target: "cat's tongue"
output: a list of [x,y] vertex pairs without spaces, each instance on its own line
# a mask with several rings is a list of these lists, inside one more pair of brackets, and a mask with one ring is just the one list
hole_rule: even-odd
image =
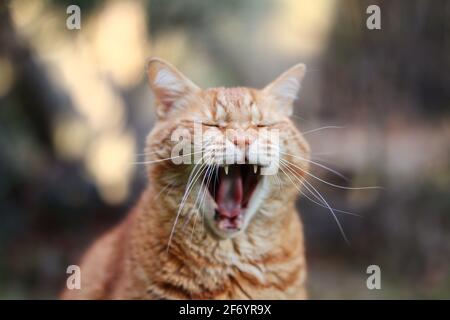
[[243,181],[240,169],[235,167],[236,166],[231,166],[230,171],[227,176],[223,170],[221,170],[216,198],[216,202],[218,206],[217,210],[221,218],[225,218],[232,219],[239,216],[241,212],[242,203],[243,199]]

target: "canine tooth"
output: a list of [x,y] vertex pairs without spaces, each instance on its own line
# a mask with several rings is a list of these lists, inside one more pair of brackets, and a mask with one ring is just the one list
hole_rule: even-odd
[[224,166],[224,170],[226,175],[228,175],[228,166]]
[[253,168],[255,170],[253,170],[256,175],[258,167],[257,165],[254,165]]

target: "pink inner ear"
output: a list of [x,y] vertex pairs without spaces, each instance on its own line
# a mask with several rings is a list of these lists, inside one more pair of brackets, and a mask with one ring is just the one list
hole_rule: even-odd
[[196,90],[197,87],[191,82],[177,71],[167,66],[159,66],[154,75],[153,79],[151,79],[151,84],[158,100],[168,109],[172,108],[174,103],[181,99],[192,90]]
[[168,107],[171,107],[174,102],[180,98],[182,94],[175,94],[170,92],[164,91],[165,92],[161,92],[161,93],[158,97],[159,101]]
[[188,93],[186,92],[181,92],[169,91],[165,88],[159,88],[155,90],[156,97],[159,102],[163,105],[165,110],[167,111],[173,108],[174,104],[182,100],[182,98]]

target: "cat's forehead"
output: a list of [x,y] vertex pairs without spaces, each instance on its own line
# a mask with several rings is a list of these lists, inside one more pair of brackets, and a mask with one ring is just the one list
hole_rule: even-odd
[[214,102],[215,106],[219,105],[225,108],[232,108],[230,109],[250,107],[254,101],[254,97],[250,89],[241,87],[237,87],[235,88],[216,88],[210,89],[215,96]]
[[206,93],[208,97],[208,107],[203,109],[203,113],[208,119],[222,123],[230,122],[247,124],[250,123],[258,123],[261,119],[261,113],[258,109],[256,101],[257,93],[255,89],[242,87],[232,88],[222,88],[215,88],[207,89]]
[[206,92],[209,98],[209,110],[205,110],[206,114],[215,120],[220,121],[253,121],[260,117],[256,104],[255,90],[243,87],[229,88],[222,88],[215,88],[207,89]]

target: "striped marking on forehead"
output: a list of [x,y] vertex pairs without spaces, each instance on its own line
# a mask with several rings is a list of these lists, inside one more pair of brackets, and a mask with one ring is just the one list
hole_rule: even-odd
[[242,88],[222,88],[217,90],[216,97],[216,104],[219,104],[226,108],[242,108],[249,107],[253,101],[253,98],[251,94],[248,89]]
[[207,90],[211,95],[211,115],[212,119],[220,123],[237,121],[238,122],[258,122],[262,116],[256,105],[252,90],[244,87],[230,88],[225,88],[221,87],[219,88],[212,88]]

